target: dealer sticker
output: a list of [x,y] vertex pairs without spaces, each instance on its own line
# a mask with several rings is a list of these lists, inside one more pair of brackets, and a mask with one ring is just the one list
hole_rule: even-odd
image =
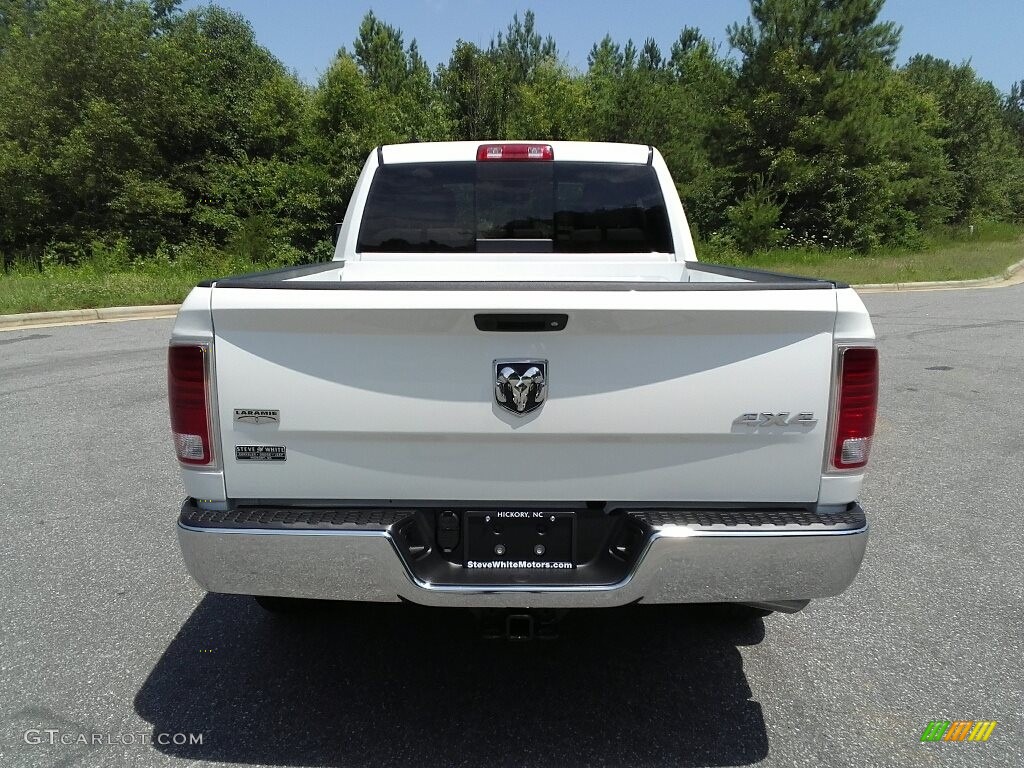
[[286,446],[239,445],[235,445],[236,461],[286,461]]

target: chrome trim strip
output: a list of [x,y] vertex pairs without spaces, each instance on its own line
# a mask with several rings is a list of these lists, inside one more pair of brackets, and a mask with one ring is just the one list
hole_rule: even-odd
[[368,531],[354,530],[285,529],[251,528],[224,528],[187,525],[178,521],[178,528],[198,533],[264,535],[311,536],[376,537],[392,538],[387,530],[372,530]]
[[[859,529],[816,529],[804,531],[800,530],[755,530],[747,529],[734,531],[683,526],[663,526],[655,528],[656,538],[756,538],[767,537],[772,538],[814,536],[839,536],[866,533],[870,527],[866,524]],[[678,534],[666,532],[668,530],[681,530]]]
[[[673,539],[686,538],[738,538],[808,536],[834,536],[862,534],[868,531],[869,527],[866,523],[863,527],[855,529],[817,529],[805,531],[791,530],[738,530],[734,531],[722,530],[711,530],[686,526],[668,526],[656,527],[652,540],[663,538]],[[301,535],[350,536],[370,536],[392,538],[388,530],[367,531],[353,530],[281,529],[253,528],[228,528],[193,526],[178,522],[178,526],[182,529],[198,533],[303,536]],[[676,529],[680,530],[678,534],[666,532]]]

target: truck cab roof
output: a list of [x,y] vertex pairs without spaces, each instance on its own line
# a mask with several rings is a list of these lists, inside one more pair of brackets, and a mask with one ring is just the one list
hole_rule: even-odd
[[426,142],[386,145],[380,147],[377,154],[378,164],[475,161],[480,146],[515,145],[548,146],[552,149],[554,161],[651,164],[657,150],[648,145],[619,143],[533,140],[500,141],[496,140],[477,141]]
[[658,150],[650,145],[541,140],[430,142],[383,145],[370,152],[351,197],[336,243],[334,261],[418,261],[442,258],[499,262],[512,259],[553,261],[688,262],[696,259],[688,224],[670,171]]

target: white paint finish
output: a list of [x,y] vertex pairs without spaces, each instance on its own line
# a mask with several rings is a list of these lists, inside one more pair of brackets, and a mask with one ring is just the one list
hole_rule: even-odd
[[666,163],[659,151],[655,149],[652,162],[662,189],[672,234],[676,258],[680,261],[696,261],[697,259],[690,228],[676,187]]
[[860,297],[853,288],[836,290],[837,314],[835,328],[835,337],[837,342],[849,342],[862,341],[873,343],[876,337],[869,315]]
[[384,164],[435,162],[476,162],[478,147],[488,144],[538,144],[549,145],[553,148],[554,162],[596,162],[646,164],[650,146],[641,144],[536,140],[526,139],[518,140],[503,140],[460,141],[450,142],[422,142],[382,146]]
[[466,254],[474,258],[429,258],[401,259],[397,253],[393,259],[340,263],[337,269],[294,278],[288,282],[312,281],[327,282],[342,280],[353,282],[480,282],[559,281],[687,282],[689,272],[682,263],[667,260],[661,263],[653,263],[646,259],[623,260],[621,254],[598,256],[594,259],[556,260],[536,258],[479,260],[475,254]]
[[865,474],[863,470],[842,475],[822,475],[819,497],[819,503],[823,505],[836,504],[846,504],[858,499]]
[[358,234],[358,230],[373,174],[378,166],[377,156],[376,152],[371,152],[367,158],[358,178],[349,201],[335,247],[333,261],[348,261],[360,258],[355,249]]
[[[223,469],[208,471],[197,468],[179,464],[187,496],[206,502],[223,502],[228,498],[226,494]],[[214,434],[212,439],[216,441],[220,439],[220,434]],[[218,445],[218,456],[223,456]]]
[[687,282],[688,269],[669,254],[583,253],[579,254],[527,253],[495,253],[491,254],[459,253],[432,254],[428,253],[373,253],[373,259],[343,263],[341,278],[351,280],[381,279],[388,280],[447,280],[456,281],[479,280],[544,280],[561,279],[584,281],[591,279]]
[[201,341],[208,341],[213,339],[212,320],[210,311],[213,288],[194,288],[188,295],[179,310],[172,331],[172,338],[179,339],[189,339]]
[[[219,391],[229,497],[579,500],[814,501],[818,495],[834,316],[833,291],[614,293],[563,292],[303,291],[218,289],[214,296]],[[492,359],[519,356],[549,359],[549,401],[536,413],[520,419],[494,405]],[[569,327],[564,332],[545,334],[492,334],[475,330],[474,311],[526,309],[570,312]],[[733,427],[734,418],[751,411],[813,411],[822,418],[814,429]],[[282,464],[234,462],[234,444],[287,445],[288,461]],[[230,418],[232,407],[279,408],[280,425],[235,425]]]
[[[829,334],[834,326],[836,293],[829,290],[805,290],[707,291],[701,290],[623,291],[467,290],[288,290],[284,287],[274,290],[253,290],[237,288],[216,288],[213,300],[213,311],[249,310],[251,322],[261,323],[262,310],[406,310],[465,309],[483,311],[520,311],[613,310],[649,312],[658,311],[672,312],[679,309],[708,313],[723,312],[747,317],[764,313],[762,321],[780,329],[803,328],[808,321],[800,319],[808,315],[827,316]],[[724,317],[714,317],[707,321],[709,327],[726,336],[731,328],[722,323]],[[298,330],[306,320],[300,317],[295,320]],[[811,322],[816,325],[821,318],[817,317]],[[283,322],[279,316],[273,322]]]

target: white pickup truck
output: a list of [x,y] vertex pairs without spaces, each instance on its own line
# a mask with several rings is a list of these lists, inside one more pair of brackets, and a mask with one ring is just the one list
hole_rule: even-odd
[[178,315],[168,351],[171,428],[187,494],[177,526],[184,560],[195,581],[209,591],[255,595],[265,607],[285,607],[291,598],[412,602],[436,606],[530,610],[646,603],[732,603],[760,610],[799,611],[810,599],[838,595],[854,580],[865,550],[869,527],[857,501],[874,429],[878,376],[873,327],[856,292],[838,283],[699,263],[675,185],[657,149],[625,144],[452,142],[381,146],[369,156],[351,198],[332,262],[205,282],[191,292]]

